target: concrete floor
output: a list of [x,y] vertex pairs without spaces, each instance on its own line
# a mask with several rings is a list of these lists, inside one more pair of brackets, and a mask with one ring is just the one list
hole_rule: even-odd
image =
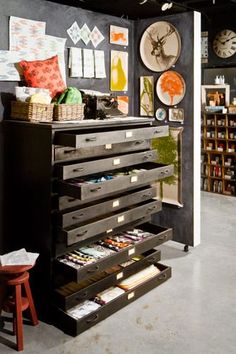
[[[132,354],[236,354],[236,216],[236,198],[215,195],[210,193],[202,192],[202,244],[195,248],[190,248],[188,253],[183,252],[183,245],[171,241],[161,246],[162,254],[162,263],[172,266],[173,277],[165,283],[97,325],[75,338],[66,335],[54,327],[41,322],[38,327],[24,326],[25,354],[121,354],[125,353]],[[0,332],[0,354],[14,353],[13,346],[14,337]]]

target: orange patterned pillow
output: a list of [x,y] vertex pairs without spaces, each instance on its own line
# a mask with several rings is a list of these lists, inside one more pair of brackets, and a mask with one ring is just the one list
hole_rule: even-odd
[[58,63],[58,56],[56,55],[52,57],[44,60],[40,60],[30,61],[23,60],[18,63],[23,70],[23,74],[26,82],[29,87],[36,87],[49,89],[51,94],[52,99],[57,94],[63,92],[66,87],[61,75],[60,69]]

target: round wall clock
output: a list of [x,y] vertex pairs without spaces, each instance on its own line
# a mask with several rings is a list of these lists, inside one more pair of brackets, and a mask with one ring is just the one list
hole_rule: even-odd
[[177,104],[182,101],[183,98],[185,94],[186,87],[185,82],[183,78],[180,74],[175,71],[167,71],[162,74],[161,75],[158,80],[156,85],[156,89],[157,95],[161,102],[165,104],[166,105],[172,106]]
[[143,34],[140,43],[140,55],[143,62],[146,67],[151,70],[157,72],[165,71],[175,64],[179,57],[181,49],[181,41],[180,36],[177,30],[171,23],[164,21],[160,21],[154,23],[147,28]]
[[236,34],[234,31],[227,29],[220,31],[215,37],[213,41],[213,49],[216,55],[221,58],[228,58],[232,56],[236,53]]

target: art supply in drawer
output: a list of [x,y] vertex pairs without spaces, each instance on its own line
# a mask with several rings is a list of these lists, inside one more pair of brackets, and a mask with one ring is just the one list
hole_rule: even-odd
[[103,239],[105,240],[99,240],[97,243],[102,246],[109,248],[118,252],[120,250],[129,246],[131,243],[130,241],[126,240],[125,241],[123,237],[115,236],[114,237]]
[[124,238],[132,240],[134,242],[139,242],[146,238],[154,236],[155,235],[149,232],[144,231],[140,229],[136,229],[135,227],[135,229],[122,232],[122,234]]
[[[59,257],[59,261],[60,261],[67,264],[72,266],[78,268],[78,266],[82,266],[93,263],[97,260],[93,257],[91,257],[80,252],[75,250],[66,254],[60,258]],[[67,263],[71,262],[70,263],[70,264]]]
[[108,249],[99,244],[90,244],[90,245],[83,247],[78,250],[84,254],[89,255],[97,259],[103,258],[109,256],[115,252],[114,250]]
[[146,281],[160,273],[160,271],[155,265],[151,265],[146,268],[133,275],[125,279],[116,286],[120,287],[125,290],[130,290]]
[[85,301],[72,308],[67,311],[67,314],[71,316],[76,319],[79,319],[100,308],[101,305],[93,301],[87,300],[85,300]]
[[111,287],[97,294],[95,298],[94,299],[95,302],[101,305],[107,304],[109,302],[113,300],[124,293],[126,292],[124,290],[120,288],[115,286],[116,287]]

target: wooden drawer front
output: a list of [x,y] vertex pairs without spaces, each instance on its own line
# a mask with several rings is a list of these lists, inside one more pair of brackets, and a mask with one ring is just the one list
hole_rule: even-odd
[[150,149],[151,145],[150,140],[141,139],[131,142],[113,144],[107,144],[99,146],[88,148],[80,148],[78,149],[69,147],[55,146],[53,147],[54,153],[53,160],[55,161],[70,160],[74,160],[85,159],[85,158],[114,155],[118,153],[123,153],[141,150],[146,150]]
[[[94,263],[87,265],[77,269],[62,262],[56,259],[54,264],[55,272],[60,279],[60,283],[64,283],[62,279],[66,279],[65,284],[69,281],[73,281],[78,282],[89,278],[93,275],[105,270],[113,266],[124,262],[132,258],[136,255],[138,255],[148,251],[149,250],[156,247],[165,242],[172,239],[172,229],[168,229],[155,224],[149,223],[145,223],[138,226],[138,228],[149,232],[153,235],[144,240],[140,242],[135,243],[126,248],[114,253],[107,257],[100,259]],[[78,245],[76,249],[79,249]],[[87,241],[87,246],[89,243]]]
[[78,148],[90,147],[95,146],[99,146],[107,144],[112,144],[138,140],[144,140],[149,139],[166,136],[168,135],[168,126],[160,126],[156,127],[129,128],[121,130],[116,130],[99,132],[83,134],[79,134],[75,132],[56,132],[54,140],[54,144],[64,146]]
[[116,198],[110,199],[100,203],[95,203],[94,205],[90,205],[86,207],[82,207],[78,210],[73,211],[58,215],[58,224],[64,228],[98,217],[105,215],[111,212],[116,211],[129,206],[140,203],[155,197],[156,195],[156,187],[151,187],[147,188],[131,193],[127,193]]
[[119,269],[111,273],[105,271],[96,277],[88,279],[90,280],[84,283],[83,288],[79,287],[77,291],[78,285],[74,282],[65,285],[66,290],[67,288],[74,289],[69,293],[63,294],[63,287],[55,290],[54,295],[53,302],[58,306],[64,310],[67,310],[72,307],[77,305],[78,302],[87,299],[94,297],[97,293],[117,284],[117,281],[120,281],[148,266],[149,265],[160,261],[161,255],[161,251],[153,249],[144,253],[139,261],[135,261],[126,267],[118,266]]
[[157,200],[153,200],[155,201],[147,202],[143,205],[134,207],[130,210],[121,212],[94,222],[68,230],[61,230],[61,238],[66,241],[67,246],[69,246],[91,237],[97,234],[107,232],[108,235],[112,230],[112,229],[117,227],[123,224],[126,224],[134,221],[142,217],[147,215],[151,215],[161,210],[161,202]]
[[64,180],[72,178],[84,176],[101,172],[110,171],[115,169],[120,168],[136,165],[141,163],[153,161],[157,159],[157,152],[154,150],[149,150],[147,151],[141,152],[133,154],[121,155],[116,156],[109,158],[78,163],[71,165],[59,165],[55,167],[56,174],[59,178]]
[[146,281],[133,289],[126,292],[115,299],[102,306],[97,310],[82,318],[77,320],[72,317],[68,314],[62,310],[55,308],[55,312],[53,316],[55,320],[55,324],[66,333],[70,335],[75,336],[81,333],[94,325],[127,305],[146,293],[151,290],[163,283],[171,277],[171,268],[166,266],[159,263],[154,264],[162,271],[152,278]]
[[90,183],[82,183],[78,185],[73,184],[68,181],[59,181],[58,186],[59,194],[64,195],[71,196],[79,199],[84,200],[90,199],[97,196],[104,196],[108,194],[131,188],[137,188],[142,185],[171,176],[173,173],[173,165],[162,165],[154,163],[148,163],[141,165],[137,165],[136,168],[140,170],[138,173],[134,173],[130,175],[125,175],[117,177],[113,179],[103,182],[88,184]]

